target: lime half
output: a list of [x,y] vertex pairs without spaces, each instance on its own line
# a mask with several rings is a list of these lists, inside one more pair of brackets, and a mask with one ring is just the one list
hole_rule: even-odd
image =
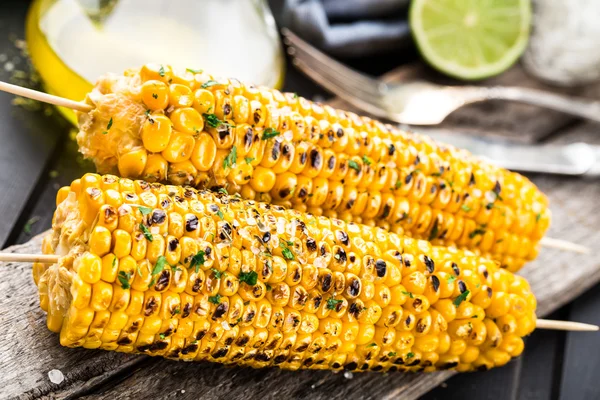
[[528,41],[531,19],[531,7],[530,0],[412,0],[410,12],[410,24],[414,38],[424,58],[435,68],[446,74],[465,80],[475,80],[497,75],[510,67],[524,51]]

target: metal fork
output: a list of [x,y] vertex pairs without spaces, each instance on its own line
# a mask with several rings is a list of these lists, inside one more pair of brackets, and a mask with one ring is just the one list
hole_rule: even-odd
[[284,43],[288,46],[288,53],[292,56],[294,64],[307,75],[319,84],[349,103],[375,116],[401,123],[413,125],[435,125],[441,123],[450,113],[467,104],[490,100],[507,100],[530,104],[567,113],[576,116],[600,122],[600,101],[571,97],[545,91],[520,87],[445,86],[418,80],[399,83],[389,83],[360,73],[334,60],[298,37],[288,29],[283,28]]

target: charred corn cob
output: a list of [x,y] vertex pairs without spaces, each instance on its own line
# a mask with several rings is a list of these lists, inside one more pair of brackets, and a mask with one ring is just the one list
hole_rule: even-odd
[[501,262],[502,266],[514,272],[537,255],[539,241],[549,226],[550,214],[545,196],[526,178],[477,159],[465,151],[436,143],[426,137],[404,132],[374,120],[308,101],[293,94],[243,84],[236,80],[215,78],[205,73],[189,70],[179,73],[164,65],[147,65],[138,70],[127,71],[124,76],[110,75],[101,78],[86,100],[94,109],[89,113],[79,114],[80,131],[77,138],[82,153],[93,160],[101,173],[113,173],[130,178],[190,185],[200,188],[223,188],[244,198],[282,205],[311,213],[374,226],[441,245],[468,249]]
[[536,301],[525,280],[470,252],[433,246],[428,242],[400,236],[377,228],[304,213],[282,207],[194,189],[88,174],[59,191],[52,232],[44,239],[43,252],[62,255],[59,263],[51,266],[34,265],[34,277],[39,289],[41,307],[47,312],[47,328],[60,334],[60,344],[155,355],[182,360],[207,360],[221,363],[265,367],[392,371],[397,370],[430,371],[453,368],[459,371],[482,370],[503,365],[523,351],[523,337],[534,329]]

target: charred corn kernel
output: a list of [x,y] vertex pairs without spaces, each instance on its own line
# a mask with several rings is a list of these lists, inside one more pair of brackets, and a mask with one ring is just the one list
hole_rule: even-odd
[[[535,301],[525,280],[472,253],[440,247],[364,225],[308,215],[282,207],[194,189],[88,175],[59,203],[51,237],[71,237],[60,244],[60,251],[71,251],[56,267],[37,268],[41,305],[47,312],[49,329],[61,332],[61,343],[67,346],[79,346],[163,356],[188,360],[205,360],[263,367],[365,370],[381,371],[454,369],[468,371],[502,365],[523,352],[523,337],[535,328]],[[124,201],[116,212],[119,222],[107,222],[106,210],[97,199],[106,198],[109,191],[116,191]],[[58,250],[59,242],[44,240],[43,252],[52,253]],[[376,146],[376,141],[359,146]]]

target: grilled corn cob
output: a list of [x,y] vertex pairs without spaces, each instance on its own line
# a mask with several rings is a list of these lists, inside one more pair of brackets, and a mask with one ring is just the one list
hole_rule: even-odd
[[189,70],[178,74],[166,65],[147,65],[138,70],[102,77],[85,101],[94,106],[92,112],[79,114],[80,131],[77,138],[82,153],[93,160],[101,173],[113,173],[130,178],[190,185],[200,188],[226,188],[229,193],[239,193],[243,198],[277,204],[312,213],[382,228],[439,245],[464,248],[496,260],[513,272],[537,255],[539,241],[549,226],[550,214],[545,196],[526,178],[477,159],[465,151],[436,143],[426,137],[404,132],[374,120],[308,101],[293,94],[243,84],[236,80],[215,78],[205,73]]
[[481,370],[503,365],[523,351],[523,337],[534,329],[536,301],[525,280],[468,251],[435,247],[428,242],[400,236],[377,228],[312,215],[274,205],[194,189],[88,174],[59,191],[52,232],[44,239],[43,252],[62,255],[59,263],[51,266],[34,265],[34,278],[39,288],[41,306],[47,313],[48,329],[60,333],[60,344],[155,355],[182,360],[207,360],[221,363],[265,367],[392,371],[396,370],[429,371],[452,368],[461,371]]

